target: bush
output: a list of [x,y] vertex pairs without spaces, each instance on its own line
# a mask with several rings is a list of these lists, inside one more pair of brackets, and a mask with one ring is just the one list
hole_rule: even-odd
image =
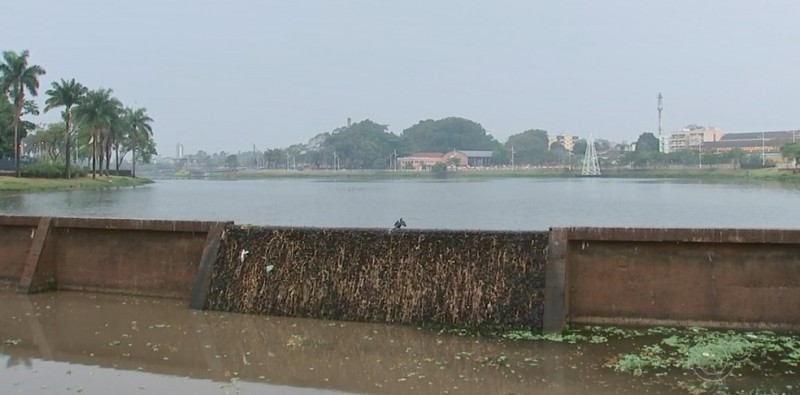
[[[65,164],[58,162],[52,162],[38,161],[21,165],[20,172],[22,177],[31,178],[62,178],[64,173]],[[71,177],[83,177],[87,175],[88,169],[84,167],[76,166],[71,166],[70,169]]]
[[445,163],[439,162],[432,166],[432,172],[434,175],[441,176],[445,174],[447,170],[447,166]]

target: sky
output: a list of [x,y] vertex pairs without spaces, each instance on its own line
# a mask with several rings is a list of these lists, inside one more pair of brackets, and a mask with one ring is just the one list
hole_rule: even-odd
[[[349,116],[355,122],[369,118],[397,134],[422,120],[458,116],[476,121],[500,141],[529,129],[622,141],[635,141],[642,132],[658,132],[657,94],[663,92],[663,129],[665,134],[691,124],[720,127],[725,132],[800,129],[800,1],[702,0],[557,1],[385,0],[225,0],[76,0],[72,1],[24,0],[0,3],[4,31],[0,36],[0,50],[31,50],[30,62],[46,68],[37,100],[43,108],[46,90],[54,80],[74,78],[91,89],[108,87],[128,107],[146,107],[153,120],[154,138],[161,156],[174,156],[177,142],[183,144],[185,152],[234,152],[286,147],[345,125]],[[35,122],[57,122],[59,110],[30,119]]]

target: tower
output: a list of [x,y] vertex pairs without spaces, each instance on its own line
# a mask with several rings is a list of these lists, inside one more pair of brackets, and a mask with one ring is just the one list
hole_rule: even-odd
[[657,98],[658,99],[658,103],[657,107],[658,113],[658,133],[659,139],[661,139],[662,133],[662,121],[663,101],[662,103],[663,97],[660,91]]
[[581,175],[584,176],[601,176],[598,160],[594,143],[591,134],[587,140],[587,145]]

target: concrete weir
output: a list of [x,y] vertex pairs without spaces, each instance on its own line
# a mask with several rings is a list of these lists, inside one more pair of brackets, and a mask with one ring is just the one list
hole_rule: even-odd
[[800,230],[600,228],[555,228],[541,232],[292,228],[247,226],[224,222],[0,216],[0,281],[13,283],[21,293],[57,290],[82,290],[185,299],[191,308],[249,313],[362,321],[442,325],[488,329],[526,328],[558,332],[570,323],[628,325],[696,325],[712,327],[800,331]]

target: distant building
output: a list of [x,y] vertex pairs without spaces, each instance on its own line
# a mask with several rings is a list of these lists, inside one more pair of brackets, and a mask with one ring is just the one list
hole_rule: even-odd
[[184,155],[184,148],[182,144],[181,143],[177,143],[176,148],[176,157],[177,159],[181,159]]
[[418,152],[407,157],[398,157],[397,159],[400,169],[413,170],[428,170],[437,163],[442,162],[443,153],[433,152]]
[[464,167],[487,167],[491,165],[491,161],[492,151],[460,150],[454,150],[443,154],[436,152],[419,152],[406,157],[398,157],[397,160],[400,169],[411,170],[428,170],[437,163],[443,163],[449,166]]
[[696,151],[701,150],[706,143],[719,141],[724,135],[721,129],[714,127],[704,127],[702,128],[685,128],[668,136],[667,142],[667,148],[664,152],[674,152],[688,150]]
[[578,141],[576,137],[569,134],[562,134],[564,133],[552,136],[548,136],[548,147],[552,146],[554,143],[558,143],[562,145],[567,151],[572,152],[574,147],[575,142]]
[[706,151],[720,153],[729,152],[735,149],[740,149],[745,152],[752,153],[757,153],[774,154],[780,152],[780,147],[788,143],[796,142],[800,134],[800,130],[792,130],[788,131],[753,132],[737,133],[730,133],[726,134],[718,141],[714,142],[704,143],[702,149]]

